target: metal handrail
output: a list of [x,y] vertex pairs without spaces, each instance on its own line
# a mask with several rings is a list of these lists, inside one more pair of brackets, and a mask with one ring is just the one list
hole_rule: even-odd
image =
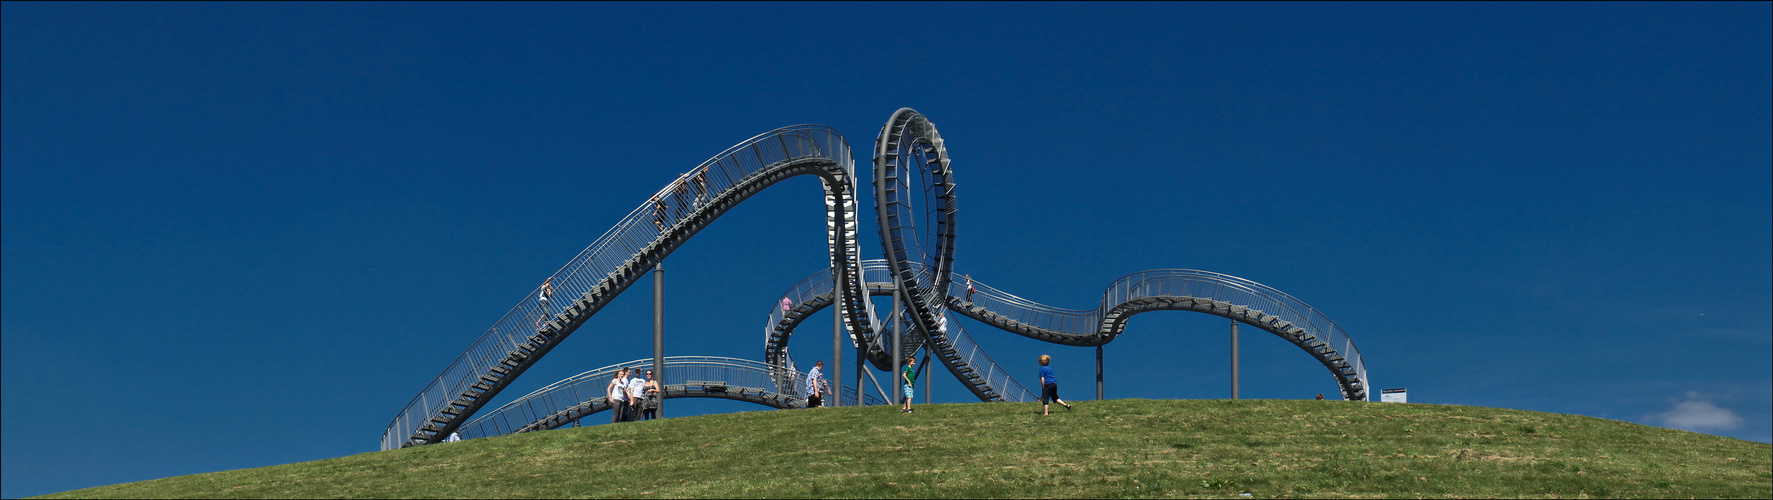
[[392,421],[382,437],[381,449],[399,448],[429,419],[438,414],[456,397],[535,333],[539,325],[562,311],[564,305],[592,290],[623,265],[660,239],[666,228],[673,227],[695,211],[704,209],[709,201],[737,185],[749,175],[775,163],[797,158],[822,158],[836,162],[853,177],[854,161],[848,144],[833,128],[817,125],[795,125],[760,134],[731,147],[670,182],[653,198],[637,207],[550,277],[552,291],[547,302],[541,301],[542,285],[532,290],[413,398]]
[[[1298,326],[1334,347],[1354,368],[1363,388],[1370,389],[1364,361],[1351,337],[1334,322],[1310,305],[1284,292],[1248,279],[1214,272],[1184,269],[1161,269],[1131,273],[1112,282],[1105,290],[1099,306],[1092,310],[1065,309],[1049,306],[1007,293],[974,280],[975,291],[970,302],[996,315],[1036,328],[1071,335],[1111,335],[1103,318],[1107,311],[1142,298],[1187,296],[1222,301],[1258,310]],[[966,278],[957,275],[948,287],[950,297],[966,298]]]
[[[1034,401],[1039,398],[1027,389],[989,356],[972,338],[963,326],[953,317],[949,317],[946,322],[947,328],[946,335],[955,351],[963,354],[968,365],[986,370],[980,374],[986,379],[986,384],[995,390],[1005,402],[1025,402]],[[949,314],[944,309],[943,314]],[[983,358],[982,363],[978,358]]]
[[[999,366],[983,351],[958,322],[951,318],[948,322],[952,345],[975,370],[985,379],[987,386],[1002,395],[1006,401],[1033,401],[1035,396]],[[766,355],[773,342],[781,342],[785,340],[775,338],[776,330],[786,315],[780,304],[782,298],[789,299],[791,309],[808,300],[816,300],[831,293],[830,269],[824,269],[814,273],[791,287],[771,306],[764,327],[764,338],[766,345]],[[885,260],[873,259],[861,262],[867,288],[893,285],[891,268]],[[884,352],[891,352],[890,337],[883,333],[863,341],[882,347]],[[913,263],[914,270],[922,273],[921,264]],[[852,341],[856,335],[851,331]],[[877,318],[876,324],[883,323]]]
[[[508,434],[534,428],[534,424],[568,410],[601,402],[606,397],[605,390],[616,372],[623,367],[652,368],[652,358],[645,358],[589,370],[546,386],[508,403],[462,426],[458,432],[466,439]],[[805,379],[805,372],[790,369],[793,382],[782,388],[777,384],[774,375],[775,368],[763,362],[737,358],[705,356],[673,356],[664,358],[664,373],[654,373],[661,386],[684,385],[690,381],[721,381],[734,388],[754,388],[797,399],[803,398],[800,385]]]

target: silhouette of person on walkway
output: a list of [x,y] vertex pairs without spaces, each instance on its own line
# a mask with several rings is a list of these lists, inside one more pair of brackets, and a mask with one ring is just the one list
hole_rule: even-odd
[[708,191],[708,183],[706,175],[706,168],[698,170],[693,180],[696,190],[696,194],[692,209],[698,207],[710,194]]

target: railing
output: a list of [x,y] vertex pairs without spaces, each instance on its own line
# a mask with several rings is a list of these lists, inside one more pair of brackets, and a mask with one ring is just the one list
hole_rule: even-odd
[[[1127,275],[1113,282],[1105,291],[1099,307],[1093,310],[1077,310],[1052,307],[1022,298],[975,281],[972,303],[1000,316],[1037,328],[1073,335],[1090,335],[1101,333],[1103,315],[1110,309],[1140,298],[1164,296],[1190,296],[1222,301],[1258,310],[1296,325],[1329,344],[1353,366],[1363,389],[1370,393],[1364,361],[1351,338],[1335,323],[1306,303],[1274,288],[1240,277],[1198,270],[1150,270]],[[967,278],[957,274],[950,283],[949,295],[966,299]]]
[[1259,310],[1268,315],[1276,316],[1301,328],[1332,346],[1354,369],[1364,391],[1370,400],[1371,392],[1364,361],[1352,339],[1336,324],[1313,307],[1290,295],[1268,286],[1239,277],[1199,270],[1152,270],[1127,275],[1110,286],[1103,299],[1104,309],[1139,298],[1162,296],[1191,296],[1223,301]]
[[420,392],[394,419],[382,438],[381,449],[400,448],[431,416],[439,415],[446,406],[531,336],[548,319],[601,282],[614,278],[613,273],[694,211],[705,208],[710,200],[739,184],[746,177],[770,165],[790,159],[814,157],[835,161],[853,176],[854,164],[849,146],[835,130],[820,125],[801,125],[778,129],[741,142],[675,179],[648,201],[636,208],[547,280],[552,292],[547,302],[541,301],[542,285],[531,291]]
[[[983,307],[997,315],[1038,328],[1059,332],[1082,335],[1093,334],[1099,329],[1103,310],[1077,310],[1057,308],[1022,298],[974,280],[975,291],[970,300],[974,305]],[[949,296],[967,300],[967,276],[956,272],[949,285]]]
[[[998,392],[1008,401],[1031,401],[1036,398],[987,355],[957,322],[949,318],[950,342],[957,353],[983,377],[988,385]],[[830,269],[823,269],[805,278],[785,292],[770,309],[764,329],[764,339],[767,345],[774,337],[775,330],[785,316],[785,311],[780,307],[781,298],[788,298],[791,309],[806,301],[831,293]],[[892,281],[891,269],[884,260],[864,260],[863,267],[865,283],[877,285],[890,285]],[[891,335],[881,334],[871,341],[886,348],[891,353]],[[913,263],[914,272],[923,272],[921,264]]]
[[[509,434],[574,407],[600,401],[607,396],[606,389],[614,375],[621,367],[635,367],[645,370],[652,370],[652,360],[647,358],[590,370],[549,385],[502,406],[462,426],[459,432],[464,439]],[[793,383],[785,388],[778,386],[771,376],[772,368],[764,362],[735,358],[699,356],[674,356],[665,358],[663,374],[654,373],[662,386],[681,386],[690,381],[723,381],[729,386],[761,389],[796,398],[803,398],[801,385],[805,379],[805,373],[791,369]]]
[[[790,310],[809,300],[813,300],[821,296],[831,294],[833,282],[830,269],[822,269],[797,283],[779,297],[771,307],[763,330],[764,340],[767,344],[773,336],[776,328],[785,316],[785,312],[780,305],[783,298],[789,299]],[[892,284],[891,270],[883,260],[874,259],[861,262],[863,273],[863,289],[867,290],[867,284]],[[880,344],[884,341],[877,337],[885,321],[879,318],[871,317],[872,332],[876,332],[877,338],[857,340],[855,331],[845,322],[845,328],[851,338],[854,347],[862,342]]]
[[[989,356],[970,336],[964,328],[951,316],[946,322],[947,330],[946,335],[955,351],[966,364],[974,368],[975,372],[985,379],[987,385],[997,391],[1005,402],[1023,402],[1034,401],[1038,398],[1012,377]],[[948,315],[947,311],[943,309],[943,314]]]

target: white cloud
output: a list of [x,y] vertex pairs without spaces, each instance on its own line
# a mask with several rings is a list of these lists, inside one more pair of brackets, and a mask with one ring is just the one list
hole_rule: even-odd
[[1732,430],[1742,426],[1744,420],[1731,410],[1717,406],[1696,392],[1688,392],[1686,401],[1676,402],[1670,411],[1651,415],[1651,419],[1662,426],[1698,432]]

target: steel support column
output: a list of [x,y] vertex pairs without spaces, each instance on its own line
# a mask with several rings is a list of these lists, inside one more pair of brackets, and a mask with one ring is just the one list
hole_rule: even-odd
[[1104,397],[1103,382],[1103,346],[1096,346],[1096,399],[1101,401]]
[[1230,359],[1231,399],[1235,400],[1239,399],[1239,355],[1238,322],[1234,320],[1231,321],[1230,342]]
[[903,365],[903,354],[900,348],[901,344],[902,316],[900,312],[900,297],[901,291],[895,289],[893,295],[893,305],[890,311],[892,322],[891,328],[893,341],[891,347],[893,358],[893,370],[888,377],[894,382],[890,383],[892,400],[895,405],[903,405],[903,393],[897,386],[899,382]]
[[[834,394],[827,394],[824,400],[831,402],[831,406],[836,407],[841,406],[841,396],[843,384],[842,357],[842,316],[844,309],[843,304],[843,266],[833,266],[832,272],[833,278],[833,302],[830,308],[833,313],[833,373],[831,378],[834,386]],[[858,385],[858,395],[861,389]]]
[[[653,367],[654,379],[662,388],[665,375],[664,370],[663,327],[663,299],[664,291],[662,261],[655,265],[654,276],[654,317],[653,340]],[[662,393],[656,414],[659,418],[664,416]]]

